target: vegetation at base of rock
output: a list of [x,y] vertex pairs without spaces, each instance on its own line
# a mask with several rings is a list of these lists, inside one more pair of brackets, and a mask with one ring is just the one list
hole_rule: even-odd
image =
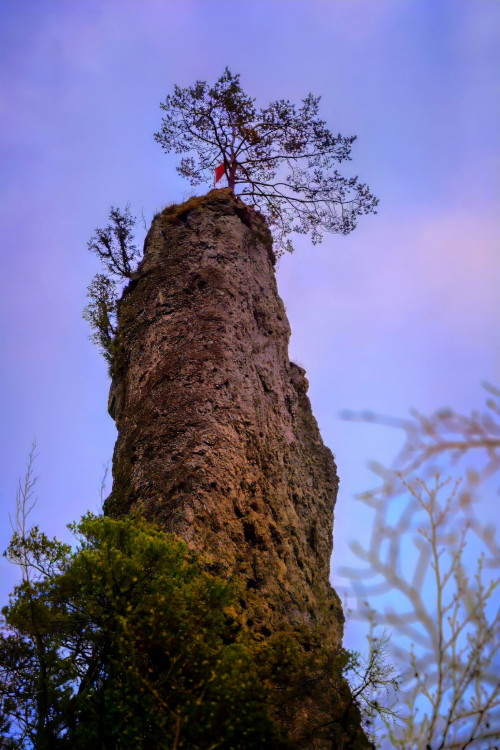
[[[71,527],[77,541],[76,549],[49,538],[36,527],[24,533],[17,529],[5,554],[22,569],[23,579],[4,608],[0,647],[0,689],[3,711],[0,726],[0,747],[50,749],[103,747],[108,748],[282,748],[308,747],[309,738],[321,738],[336,747],[335,736],[351,736],[353,748],[369,748],[358,718],[364,695],[351,696],[344,675],[357,666],[356,656],[342,650],[330,655],[321,651],[322,634],[305,629],[294,633],[286,629],[258,641],[244,628],[236,585],[208,573],[183,541],[136,517],[119,520],[88,515]],[[315,707],[299,738],[293,732],[296,711],[306,712],[309,700]],[[366,669],[366,689],[374,686],[380,676]]]
[[160,131],[155,134],[155,139],[165,151],[185,154],[176,170],[194,186],[203,183],[212,184],[215,170],[222,162],[230,191],[240,189],[240,195],[248,202],[261,210],[274,234],[277,253],[294,250],[289,237],[292,232],[310,235],[313,243],[320,243],[325,232],[346,234],[355,229],[359,215],[375,212],[378,201],[365,184],[359,183],[357,177],[345,178],[335,166],[349,159],[355,136],[334,136],[318,116],[320,98],[309,94],[298,108],[288,100],[273,101],[265,108],[256,108],[254,100],[242,91],[239,74],[234,74],[227,68],[213,86],[202,80],[187,88],[174,87],[174,92],[160,105],[164,113]]
[[79,544],[75,553],[34,528],[24,540],[15,534],[7,554],[14,563],[26,561],[38,577],[17,586],[8,607],[3,609],[7,629],[1,641],[1,686],[21,747],[54,748],[99,746],[119,748],[179,746],[188,748],[235,747],[281,746],[278,732],[267,712],[266,690],[258,678],[247,648],[236,641],[237,625],[231,585],[204,572],[182,542],[131,517],[122,521],[87,516],[73,528]]

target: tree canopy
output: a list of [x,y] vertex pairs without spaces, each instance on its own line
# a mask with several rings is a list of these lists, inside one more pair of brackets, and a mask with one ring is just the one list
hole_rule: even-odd
[[213,86],[201,80],[186,88],[174,87],[174,92],[160,105],[164,114],[159,132],[155,133],[155,139],[165,151],[184,154],[176,170],[194,185],[212,182],[215,168],[223,163],[228,187],[263,213],[274,235],[277,253],[294,250],[289,235],[293,232],[310,235],[313,243],[320,243],[325,232],[347,234],[355,228],[360,215],[375,212],[378,201],[365,184],[359,182],[357,177],[344,177],[335,166],[351,159],[351,148],[356,136],[333,135],[318,116],[320,97],[310,94],[304,98],[300,107],[284,99],[273,101],[265,108],[257,108],[254,100],[241,89],[239,76],[227,68]]
[[50,540],[35,527],[23,537],[16,531],[7,552],[9,559],[26,572],[3,611],[5,622],[0,634],[0,705],[4,718],[0,725],[0,747],[54,750],[65,748],[190,748],[283,747],[277,726],[271,719],[268,703],[269,689],[258,676],[251,649],[236,641],[237,626],[233,587],[203,571],[184,543],[136,519],[113,520],[89,515],[72,527],[79,544],[75,552],[56,540]]
[[[237,750],[303,747],[304,738],[330,740],[336,748],[339,737],[349,737],[352,749],[365,750],[371,747],[360,726],[360,710],[369,718],[377,708],[371,694],[385,688],[390,676],[379,648],[373,649],[366,664],[342,648],[332,652],[325,648],[321,628],[283,629],[264,639],[253,634],[244,626],[242,594],[236,583],[219,578],[179,539],[135,516],[119,520],[87,514],[79,523],[70,526],[77,540],[76,549],[46,536],[36,526],[28,530],[26,523],[33,486],[31,454],[27,480],[21,489],[14,534],[5,556],[22,569],[22,581],[16,586],[0,619],[0,749],[5,750],[84,750],[95,747],[117,750],[173,748]],[[307,706],[311,703],[317,708],[308,715]],[[347,687],[346,676],[351,680],[352,692]]]

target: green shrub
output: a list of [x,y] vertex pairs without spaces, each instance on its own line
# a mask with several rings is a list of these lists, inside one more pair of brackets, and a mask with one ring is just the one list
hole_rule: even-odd
[[269,714],[269,690],[259,677],[250,645],[236,641],[239,627],[233,586],[205,572],[183,542],[137,519],[116,520],[88,515],[72,527],[78,541],[76,551],[49,539],[35,527],[25,538],[16,533],[6,554],[30,573],[16,589],[4,610],[5,626],[0,642],[0,688],[9,701],[7,709],[12,726],[9,733],[17,735],[17,747],[56,748],[166,748],[220,748],[285,747]]

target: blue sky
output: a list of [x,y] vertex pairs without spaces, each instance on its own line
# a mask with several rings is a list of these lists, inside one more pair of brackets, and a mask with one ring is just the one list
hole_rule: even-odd
[[[500,382],[498,328],[500,223],[498,218],[500,5],[486,0],[241,0],[124,1],[4,0],[0,7],[0,215],[3,276],[0,295],[1,393],[0,547],[5,548],[9,535],[8,515],[32,439],[38,437],[38,505],[33,517],[50,533],[64,535],[65,524],[98,505],[102,467],[111,457],[116,431],[106,411],[108,384],[105,364],[88,340],[87,324],[80,318],[88,282],[98,268],[86,249],[87,238],[106,221],[109,206],[130,204],[149,221],[158,208],[191,195],[191,187],[175,173],[175,155],[165,156],[152,137],[160,122],[159,102],[178,84],[217,79],[226,65],[240,74],[243,88],[263,105],[276,98],[302,99],[309,91],[322,95],[321,114],[334,132],[358,135],[348,173],[357,174],[380,198],[379,215],[366,217],[350,237],[329,236],[315,248],[303,237],[297,241],[298,252],[281,260],[277,280],[292,325],[291,357],[307,368],[312,404],[325,441],[336,455],[342,485],[336,513],[334,566],[348,561],[348,541],[367,534],[370,520],[361,525],[353,495],[370,485],[367,460],[391,461],[400,438],[386,429],[342,422],[341,409],[367,409],[403,416],[412,405],[424,412],[446,405],[465,410],[482,405],[481,381]],[[15,573],[2,561],[2,593],[12,585]]]

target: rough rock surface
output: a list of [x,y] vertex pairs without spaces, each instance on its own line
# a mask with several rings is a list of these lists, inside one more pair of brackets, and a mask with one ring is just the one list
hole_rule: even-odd
[[244,584],[248,626],[266,636],[284,619],[292,624],[323,624],[333,643],[341,643],[343,616],[339,600],[329,581],[334,506],[339,485],[333,455],[323,444],[307,395],[308,384],[303,369],[290,362],[287,353],[290,330],[283,303],[277,292],[271,236],[263,218],[226,190],[219,190],[165,210],[155,218],[146,239],[144,259],[119,303],[119,328],[115,339],[110,408],[119,432],[113,462],[114,486],[104,510],[118,516],[138,508],[184,538],[190,547],[203,552],[215,571],[227,575],[236,574]]

